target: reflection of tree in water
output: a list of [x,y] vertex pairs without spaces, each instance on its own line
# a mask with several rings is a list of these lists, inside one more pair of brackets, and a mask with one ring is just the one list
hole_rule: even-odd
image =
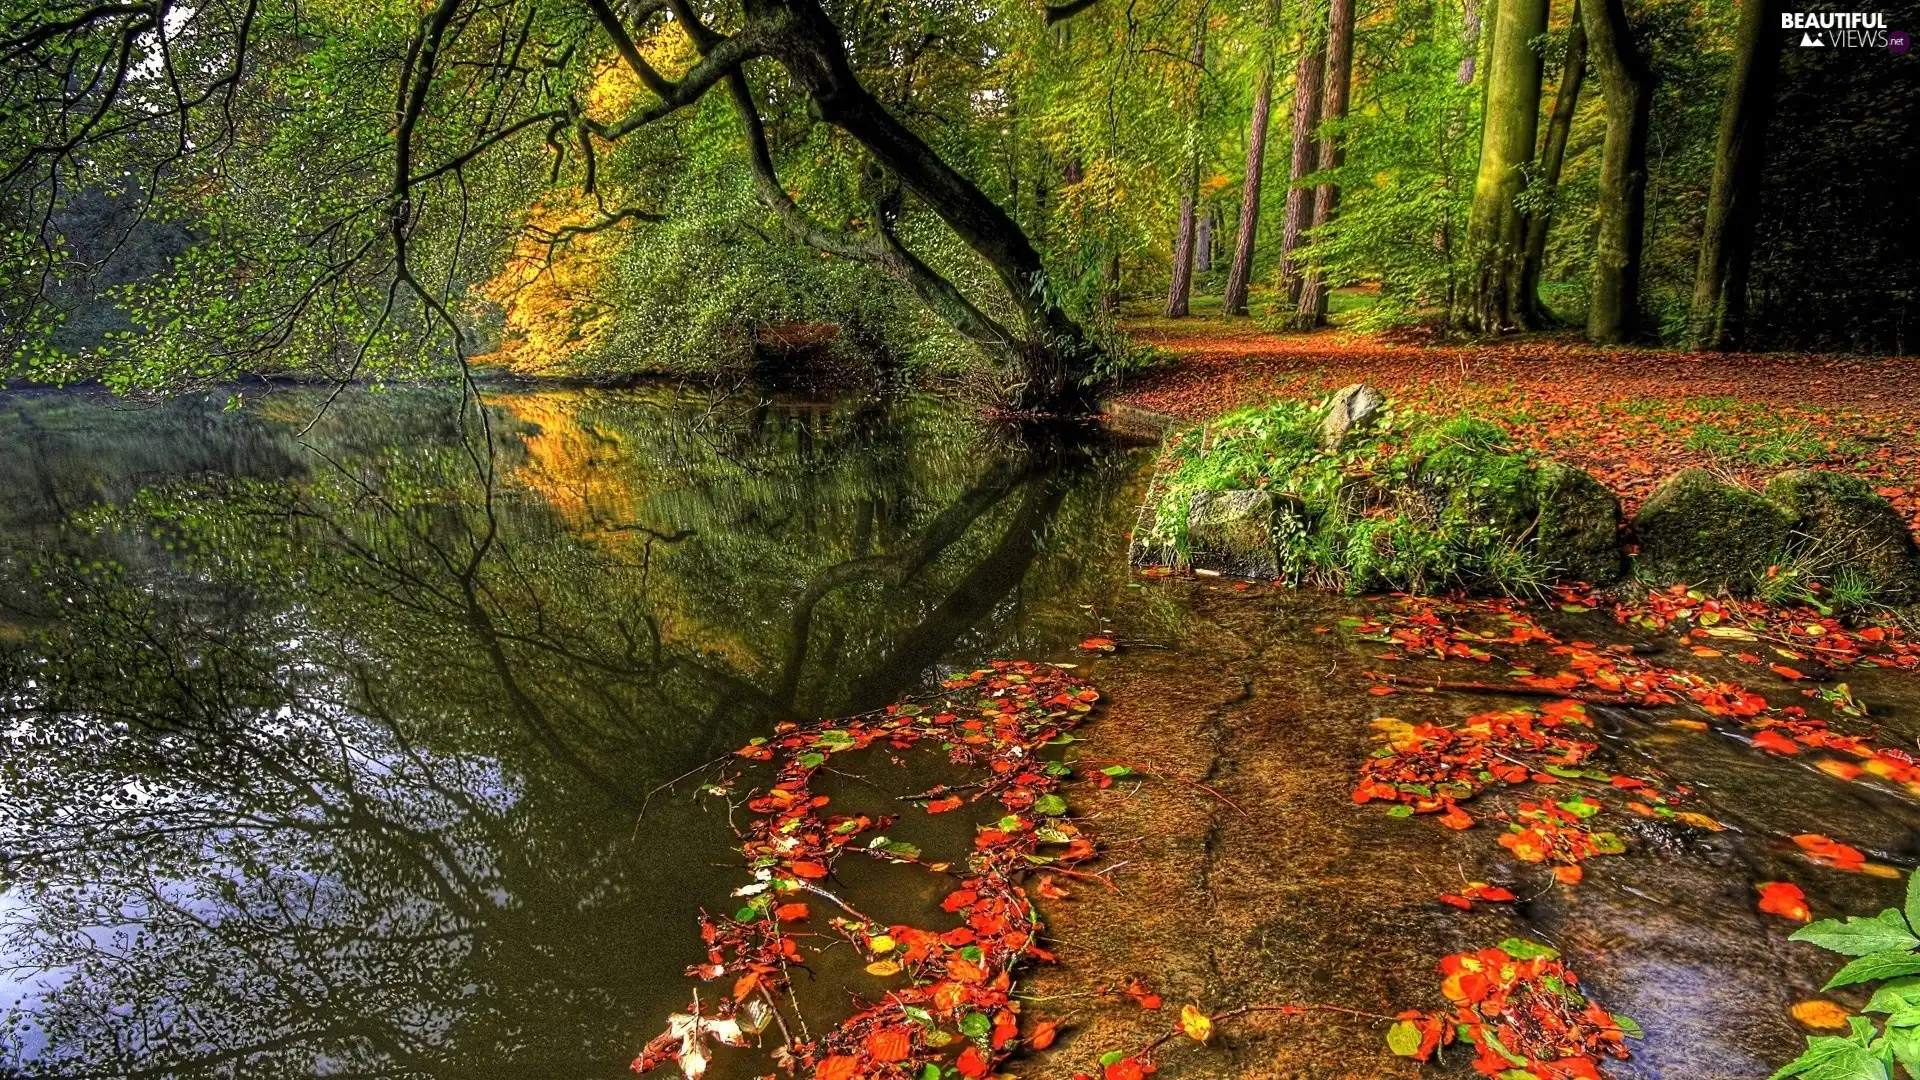
[[[603,1075],[616,1071],[679,993],[692,915],[726,895],[724,815],[648,793],[785,716],[889,700],[922,679],[929,664],[1056,642],[1119,567],[1082,549],[1118,535],[1107,490],[1117,459],[1039,438],[1019,447],[932,414],[767,411],[737,415],[589,398],[525,427],[500,490],[487,490],[452,445],[356,446],[301,480],[174,484],[93,514],[94,538],[67,553],[14,553],[7,565],[34,568],[38,581],[8,583],[17,622],[53,628],[5,654],[8,749],[0,830],[10,888],[5,952],[19,981],[52,989],[27,1001],[13,1056],[26,1072],[65,1075]],[[579,434],[596,441],[599,460],[569,465],[537,446]],[[588,493],[575,506],[547,497],[538,470]]]

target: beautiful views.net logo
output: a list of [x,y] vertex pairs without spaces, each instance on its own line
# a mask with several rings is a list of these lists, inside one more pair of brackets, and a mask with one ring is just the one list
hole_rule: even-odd
[[1889,46],[1889,30],[1885,13],[1877,12],[1783,12],[1781,18],[1782,29],[1802,31],[1800,46],[1855,48],[1885,48]]

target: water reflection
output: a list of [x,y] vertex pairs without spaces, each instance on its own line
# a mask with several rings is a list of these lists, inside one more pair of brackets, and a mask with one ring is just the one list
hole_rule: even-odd
[[723,805],[657,795],[663,785],[789,715],[825,715],[884,702],[925,679],[934,665],[1055,649],[1125,580],[1118,544],[1136,455],[1036,432],[1012,439],[923,402],[826,407],[707,401],[672,392],[507,395],[488,402],[496,453],[476,458],[446,396],[417,391],[345,398],[299,443],[315,399],[291,393],[231,415],[212,399],[129,413],[64,394],[11,400],[0,413],[0,482],[16,494],[0,519],[0,701],[8,734],[0,780],[7,1069],[54,1076],[613,1076],[683,993],[694,914],[736,884]]

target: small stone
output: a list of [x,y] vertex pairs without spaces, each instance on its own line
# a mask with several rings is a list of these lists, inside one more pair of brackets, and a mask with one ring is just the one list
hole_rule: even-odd
[[1614,584],[1624,575],[1626,564],[1617,536],[1623,517],[1619,499],[1588,472],[1557,461],[1546,461],[1536,472],[1535,487],[1539,508],[1535,531],[1535,552],[1558,580],[1581,581],[1598,585]]
[[1363,384],[1355,383],[1342,388],[1332,395],[1321,429],[1323,444],[1330,451],[1339,449],[1350,433],[1365,428],[1385,404],[1387,398],[1379,391]]
[[1763,494],[1791,516],[1796,557],[1805,559],[1828,582],[1837,571],[1849,570],[1863,577],[1879,601],[1897,603],[1920,599],[1920,555],[1904,520],[1888,500],[1874,492],[1871,485],[1859,477],[1823,470],[1798,469],[1780,473],[1767,484]]
[[1216,492],[1195,492],[1191,497],[1188,510],[1187,539],[1189,565],[1196,571],[1209,570],[1229,575],[1264,580],[1278,578],[1280,571],[1275,528],[1282,514],[1289,512],[1290,503],[1271,491],[1242,489]]
[[1693,468],[1680,471],[1665,482],[1642,504],[1632,523],[1639,542],[1639,573],[1655,586],[1678,583],[1748,594],[1771,567],[1784,559],[1793,522],[1788,513],[1756,491],[1719,480],[1704,469]]

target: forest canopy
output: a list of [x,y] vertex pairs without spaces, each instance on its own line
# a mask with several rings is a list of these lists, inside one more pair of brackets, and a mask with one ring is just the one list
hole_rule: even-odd
[[[254,373],[385,379],[461,367],[480,356],[543,372],[699,371],[749,349],[821,332],[889,364],[968,370],[1004,400],[1044,407],[1073,399],[1129,355],[1112,325],[1132,304],[1179,318],[1204,303],[1269,324],[1313,328],[1335,313],[1366,329],[1421,322],[1472,335],[1581,326],[1594,342],[1905,352],[1913,321],[1920,87],[1903,56],[1882,48],[1800,48],[1780,28],[1778,0],[1036,0],[258,0],[8,3],[1,5],[0,323],[10,376],[162,393]],[[1910,0],[1885,25],[1913,22]]]

